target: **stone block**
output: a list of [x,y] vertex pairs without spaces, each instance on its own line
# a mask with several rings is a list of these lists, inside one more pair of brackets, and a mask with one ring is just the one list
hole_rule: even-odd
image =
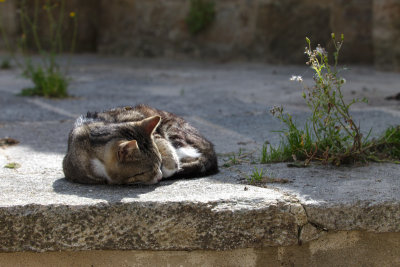
[[[370,64],[374,62],[372,35],[372,23],[373,9],[372,0],[335,0],[331,6],[332,10],[331,15],[331,31],[335,33],[338,38],[343,32],[345,39],[345,41],[340,53],[340,62],[351,63],[366,63]],[[332,49],[334,45],[330,44],[330,48]],[[326,34],[330,34],[327,31]]]
[[[62,51],[66,52],[70,52],[72,39],[74,34],[75,24],[74,20],[77,20],[77,33],[75,51],[81,52],[86,51],[96,51],[97,41],[97,26],[98,20],[97,18],[99,13],[97,1],[93,0],[80,1],[76,0],[65,0],[65,5],[63,9],[63,19],[61,23],[62,27],[60,37],[62,41],[63,47]],[[46,0],[40,0],[36,1],[25,1],[25,7],[24,9],[30,20],[34,21],[34,15],[36,11],[38,15],[36,25],[38,32],[40,44],[43,48],[48,48],[51,46],[50,42],[51,30],[52,25],[57,25],[51,23],[45,8]],[[11,35],[15,34],[19,36],[23,34],[20,18],[15,7],[19,4],[17,0],[8,0],[1,4],[6,6],[6,12],[7,26]],[[32,34],[31,26],[29,26],[29,22],[25,21],[27,44],[30,49],[37,50],[37,45]],[[50,1],[50,3],[55,5],[53,14],[54,20],[59,26],[59,16],[62,9],[62,1]],[[75,18],[70,17],[71,12],[75,13]]]
[[331,31],[330,24],[330,12],[329,7],[301,1],[287,0],[281,1],[266,1],[260,2],[257,12],[256,34],[253,46],[256,54],[264,58],[269,62],[284,63],[305,63],[304,53],[305,39],[306,36],[312,39],[314,45],[318,44],[325,45],[329,40]]
[[189,6],[188,1],[179,0],[167,1],[156,0],[148,1],[121,0],[112,2],[112,4],[108,1],[100,1],[100,9],[103,10],[99,24],[101,29],[98,44],[98,48],[101,53],[149,57],[158,56],[163,56],[167,50],[175,50],[173,44],[176,42],[182,42],[188,35],[184,21]]
[[[15,1],[6,1],[4,2],[0,2],[0,24],[1,26],[4,30],[4,32],[7,36],[8,42],[12,43],[17,38],[18,34],[18,27],[17,23],[16,10]],[[8,50],[11,47],[7,47],[7,44],[5,40],[2,32],[0,32],[0,49]]]
[[[160,203],[153,201],[122,203],[97,204],[88,206],[82,205],[34,205],[7,207],[0,207],[0,251],[46,251],[108,249],[187,250],[203,249],[208,250],[223,250],[240,248],[255,247],[296,245],[298,241],[298,217],[305,217],[305,214],[291,214],[290,209],[301,204],[291,203],[279,194],[282,199],[277,201],[269,197],[256,201],[238,196],[228,201],[220,200],[212,202],[195,201],[191,203],[187,201],[183,201]],[[242,186],[232,186],[232,190],[238,190]],[[221,191],[222,187],[216,186],[213,190]]]
[[400,0],[374,0],[373,3],[374,8],[373,25],[373,41],[375,56],[375,65],[380,68],[386,70],[395,70],[400,71]]

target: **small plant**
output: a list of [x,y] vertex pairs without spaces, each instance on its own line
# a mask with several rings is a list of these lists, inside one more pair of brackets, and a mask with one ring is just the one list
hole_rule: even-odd
[[225,167],[231,167],[229,166],[240,164],[241,160],[242,151],[240,148],[236,156],[235,152],[228,155],[228,159],[226,161],[223,165]]
[[18,163],[12,162],[13,163],[9,163],[4,166],[4,168],[12,169],[16,169],[21,167],[22,166]]
[[215,4],[213,1],[201,0],[190,0],[190,8],[188,16],[186,18],[186,23],[191,34],[195,35],[204,30],[213,22],[215,15]]
[[226,167],[230,167],[230,166],[239,164],[238,161],[238,160],[235,154],[233,154],[228,158],[227,162],[225,162],[223,166]]
[[3,59],[0,66],[0,69],[4,70],[11,69],[11,64],[9,59]]
[[254,169],[251,174],[250,176],[247,176],[247,180],[249,184],[258,186],[262,186],[266,184],[267,183],[277,183],[284,184],[289,183],[289,180],[284,178],[278,178],[274,173],[267,171],[266,172],[263,168],[259,169],[255,166]]
[[256,167],[254,167],[254,169],[252,173],[248,178],[249,182],[252,183],[258,182],[262,181],[264,176],[263,174],[264,170],[262,169],[263,168],[259,169]]
[[[43,6],[39,0],[30,1],[24,0],[18,1],[18,14],[20,26],[22,30],[22,34],[18,41],[16,46],[12,45],[8,40],[7,35],[3,27],[0,22],[0,30],[7,48],[10,52],[13,59],[16,63],[23,71],[24,76],[32,80],[35,87],[23,90],[20,95],[29,96],[35,95],[47,97],[62,98],[68,96],[67,89],[68,85],[67,76],[68,63],[64,71],[60,67],[57,62],[57,56],[65,51],[64,44],[62,38],[62,31],[66,16],[65,11],[65,0],[45,0]],[[73,24],[73,31],[70,46],[70,53],[74,51],[77,33],[77,21],[75,12],[69,12],[69,18]],[[40,61],[33,63],[27,47],[32,47],[32,44],[40,55]],[[39,26],[39,17],[45,17],[48,24],[48,32],[44,33]],[[20,63],[18,59],[14,54],[19,51],[25,59],[24,63]],[[28,9],[33,5],[33,10]]]
[[379,145],[386,146],[382,149],[378,150],[388,151],[391,158],[394,159],[400,159],[400,128],[399,126],[395,127],[392,126],[387,129],[381,139],[382,140],[382,144],[377,143],[379,147]]
[[373,140],[367,143],[366,148],[369,154],[369,160],[379,162],[389,162],[400,163],[400,126],[392,127],[387,128],[381,137],[376,140]]
[[268,162],[268,155],[269,157],[268,150],[268,144],[266,141],[263,145],[261,153],[261,156],[260,163],[264,164]]
[[367,103],[367,99],[354,99],[346,104],[342,92],[342,86],[346,83],[345,79],[339,76],[340,72],[337,67],[339,54],[344,41],[343,34],[338,42],[332,33],[332,40],[335,48],[333,66],[329,65],[328,53],[319,44],[314,51],[311,47],[311,41],[306,37],[307,45],[305,52],[309,59],[307,63],[314,72],[314,87],[309,87],[304,84],[301,76],[292,76],[291,80],[303,83],[303,98],[311,111],[311,115],[303,128],[298,127],[289,113],[285,113],[282,107],[274,107],[271,111],[272,115],[279,119],[286,127],[281,131],[281,143],[276,147],[270,145],[269,150],[264,146],[262,150],[261,162],[303,161],[305,167],[313,160],[339,165],[344,163],[365,162],[369,160],[376,161],[392,161],[400,157],[400,127],[392,127],[387,130],[383,137],[377,140],[369,141],[369,135],[363,136],[360,129],[360,125],[355,122],[350,113],[350,109],[353,104],[361,102]]
[[254,151],[249,152],[245,152],[240,148],[238,152],[236,153],[231,153],[223,155],[228,157],[223,165],[223,167],[229,167],[243,163],[254,164],[256,163],[254,159],[253,160],[253,155]]
[[44,71],[41,66],[36,67],[30,66],[28,68],[29,73],[24,75],[31,78],[32,82],[34,83],[34,87],[25,89],[22,90],[21,95],[26,96],[35,96],[35,95],[53,98],[62,98],[68,96],[67,89],[68,83],[65,76],[58,71],[54,71],[48,70],[49,71]]

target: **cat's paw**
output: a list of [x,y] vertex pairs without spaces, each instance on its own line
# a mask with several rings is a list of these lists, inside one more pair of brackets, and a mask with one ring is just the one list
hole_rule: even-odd
[[162,165],[161,169],[163,176],[163,178],[167,178],[172,176],[173,175],[180,169],[179,162],[179,158],[177,154],[175,149],[170,142],[165,139],[159,138],[158,137],[155,141],[162,158]]
[[167,160],[163,159],[163,164],[161,169],[163,178],[167,178],[172,176],[173,175],[179,170],[179,166],[177,162],[172,159],[171,160]]

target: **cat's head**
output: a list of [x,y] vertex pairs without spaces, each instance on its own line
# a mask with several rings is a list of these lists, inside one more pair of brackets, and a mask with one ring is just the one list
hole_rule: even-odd
[[153,184],[158,182],[162,179],[161,166],[161,156],[155,143],[152,135],[162,119],[158,116],[154,116],[138,122],[133,122],[125,123],[118,129],[119,133],[118,137],[108,142],[105,147],[103,160],[105,169],[108,175],[107,179],[109,183],[118,184],[127,184],[138,183]]

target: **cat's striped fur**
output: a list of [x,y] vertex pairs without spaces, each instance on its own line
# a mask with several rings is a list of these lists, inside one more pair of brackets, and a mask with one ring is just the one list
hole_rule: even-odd
[[140,183],[153,184],[159,182],[162,178],[175,177],[191,177],[208,175],[218,171],[217,159],[212,143],[207,140],[192,126],[182,118],[171,113],[159,110],[143,105],[133,107],[118,108],[102,112],[90,113],[77,119],[73,129],[69,135],[68,150],[63,162],[63,170],[67,179],[81,183],[100,183],[121,184]]

